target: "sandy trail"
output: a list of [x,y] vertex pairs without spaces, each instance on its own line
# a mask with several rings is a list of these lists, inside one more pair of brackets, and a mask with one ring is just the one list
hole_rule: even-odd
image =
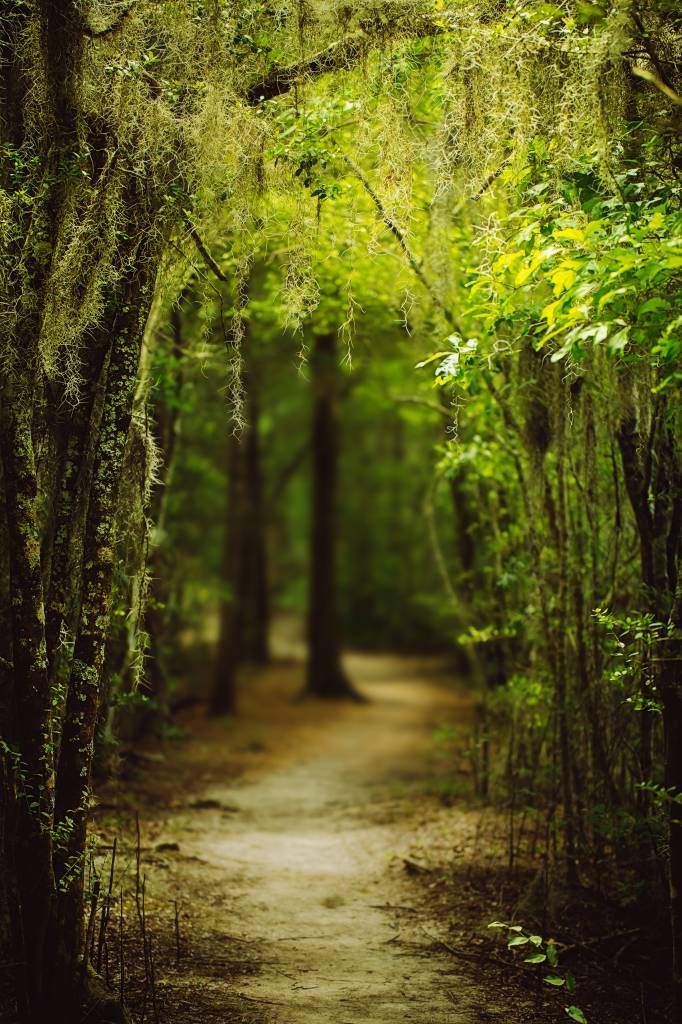
[[414,912],[415,884],[401,860],[420,824],[419,786],[433,773],[433,727],[445,720],[467,720],[469,704],[435,662],[424,659],[356,655],[347,659],[348,672],[369,701],[365,706],[290,700],[300,682],[300,668],[274,669],[257,674],[248,682],[238,722],[201,725],[181,754],[185,766],[202,772],[195,790],[202,802],[188,810],[187,803],[165,820],[159,839],[177,840],[180,850],[162,874],[181,906],[192,906],[191,965],[193,992],[183,1016],[178,1000],[174,1020],[266,1021],[270,1024],[390,1024],[471,1024],[505,1018],[488,1003],[473,970],[440,950],[424,920]]

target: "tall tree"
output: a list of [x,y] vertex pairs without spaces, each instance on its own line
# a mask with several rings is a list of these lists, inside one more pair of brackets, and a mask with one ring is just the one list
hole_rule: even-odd
[[310,358],[313,407],[312,417],[312,510],[310,548],[310,582],[308,616],[308,659],[306,671],[306,692],[317,697],[328,698],[358,697],[343,670],[337,602],[337,570],[338,516],[337,501],[339,442],[339,399],[337,338],[334,331],[314,335],[313,346]]

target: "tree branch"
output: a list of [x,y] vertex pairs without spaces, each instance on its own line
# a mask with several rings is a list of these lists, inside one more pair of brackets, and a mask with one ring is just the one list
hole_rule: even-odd
[[136,5],[137,0],[131,0],[131,2],[119,12],[118,16],[106,27],[99,30],[93,29],[87,21],[83,18],[81,27],[82,33],[92,39],[98,39],[114,33],[120,29]]
[[230,279],[222,270],[199,233],[198,230],[189,217],[185,213],[185,221],[189,235],[195,243],[197,249],[207,266],[220,281],[224,283],[229,283]]
[[410,267],[427,292],[434,304],[441,312],[448,325],[461,334],[462,330],[449,307],[445,304],[431,282],[424,273],[421,263],[411,248],[404,231],[387,210],[382,200],[360,168],[347,154],[342,153],[344,161],[356,177],[373,203],[380,218],[398,242],[405,256]]
[[270,100],[289,91],[295,83],[305,79],[318,77],[328,72],[353,66],[360,61],[368,46],[369,39],[365,32],[359,31],[304,59],[286,67],[275,68],[265,78],[249,87],[246,96],[247,103],[254,106],[264,101]]
[[632,73],[636,76],[650,83],[668,98],[675,105],[682,105],[682,97],[660,77],[648,69],[635,66],[632,69]]
[[641,73],[641,69],[633,68],[633,72],[640,77],[653,83],[670,98],[677,102],[682,102],[673,88],[672,84],[656,51],[655,45],[646,30],[642,20],[638,13],[632,12],[632,19],[639,33],[640,39],[650,61],[656,71],[656,75]]
[[288,92],[296,83],[315,78],[330,72],[347,69],[358,64],[369,49],[388,34],[396,34],[402,31],[409,32],[419,38],[442,35],[451,29],[444,27],[445,15],[437,19],[422,16],[413,24],[402,24],[398,22],[389,26],[385,24],[366,26],[321,50],[286,67],[276,67],[262,79],[248,88],[245,98],[248,104],[254,106]]

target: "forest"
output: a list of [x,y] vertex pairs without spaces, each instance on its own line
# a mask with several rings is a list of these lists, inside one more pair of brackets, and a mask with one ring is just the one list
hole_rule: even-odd
[[682,1024],[682,6],[673,0],[0,0],[0,1020],[9,1024],[554,1024]]

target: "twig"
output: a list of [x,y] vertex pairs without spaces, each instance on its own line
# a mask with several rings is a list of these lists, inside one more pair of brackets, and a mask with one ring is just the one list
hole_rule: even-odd
[[160,1024],[160,1020],[157,1000],[156,979],[152,940],[152,936],[150,933],[148,942],[149,956],[150,983],[153,1013],[154,1017],[154,1024]]
[[395,905],[387,903],[385,904],[372,904],[368,905],[371,909],[390,910],[397,910],[408,911],[413,913],[417,913],[417,908],[405,905]]
[[422,930],[425,935],[434,942],[439,945],[448,952],[457,957],[472,961],[480,961],[482,955],[469,953],[451,945],[445,941],[434,935],[422,926]]
[[630,928],[613,932],[606,935],[598,936],[581,941],[577,940],[569,944],[557,943],[557,947],[562,954],[576,950],[583,949],[589,949],[590,947],[597,946],[615,939],[633,936],[637,937],[641,932],[641,928]]
[[452,419],[452,412],[445,406],[421,397],[415,396],[389,396],[392,401],[397,404],[404,404],[417,405],[431,410],[438,413],[442,417],[449,421]]
[[369,181],[360,167],[346,154],[341,152],[342,157],[349,168],[358,180],[373,203],[379,217],[397,241],[410,267],[430,297],[434,304],[441,312],[450,327],[463,334],[461,328],[449,307],[445,304],[431,282],[427,277],[420,262],[410,246],[404,231],[395,219],[390,215],[382,200]]
[[409,858],[403,857],[402,862],[406,870],[410,873],[426,874],[431,873],[433,869],[423,865]]
[[264,1003],[274,1005],[288,1005],[283,1001],[267,999],[262,997],[257,998],[248,996],[243,993],[237,993],[237,997],[244,1000],[248,1002],[259,1003]]
[[190,238],[194,241],[197,249],[208,267],[219,280],[224,283],[229,283],[230,279],[223,271],[213,256],[198,230],[186,212],[184,217]]
[[675,92],[657,53],[653,42],[646,30],[639,14],[633,10],[632,15],[633,21],[640,35],[641,41],[649,59],[656,71],[656,76],[649,72],[641,75],[642,68],[633,68],[633,73],[647,81],[651,81],[676,103],[682,103],[682,99]]
[[176,963],[179,964],[181,957],[181,940],[180,936],[179,913],[177,900],[174,900],[174,924],[176,948]]
[[123,892],[121,888],[119,899],[119,906],[120,910],[119,919],[119,945],[120,989],[120,1001],[122,1006],[124,999],[125,977],[124,933],[124,914],[123,909],[124,905]]
[[91,886],[91,893],[90,908],[86,930],[85,948],[88,959],[92,962],[94,950],[94,936],[96,915],[100,889],[100,881],[99,877],[95,877]]
[[639,67],[633,67],[631,73],[653,85],[675,105],[682,105],[682,97],[672,88],[658,75],[648,69]]
[[99,972],[101,968],[103,950],[109,921],[114,878],[117,844],[117,839],[114,837],[112,851],[107,894],[103,901],[100,922],[97,955],[97,971]]

